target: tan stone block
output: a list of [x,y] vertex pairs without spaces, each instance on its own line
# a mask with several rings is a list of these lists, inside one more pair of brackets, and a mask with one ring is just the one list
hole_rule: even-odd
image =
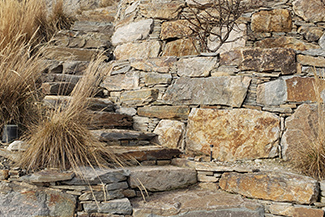
[[142,116],[151,117],[156,117],[162,119],[187,119],[188,115],[190,111],[190,108],[186,106],[144,106],[146,107],[142,107],[138,108],[138,115]]
[[198,44],[193,44],[191,39],[179,39],[174,41],[168,42],[163,50],[162,56],[182,56],[195,55],[199,54],[195,47]]
[[171,68],[177,60],[177,58],[172,56],[168,57],[163,57],[144,59],[139,59],[131,60],[131,66],[138,70],[147,71],[151,72],[152,71],[158,72],[165,73],[169,72]]
[[146,42],[138,43],[128,43],[117,46],[115,50],[114,49],[114,54],[117,60],[122,59],[128,59],[132,58],[139,59],[144,59],[158,56],[161,46],[159,42],[157,41],[144,41]]
[[185,124],[179,121],[171,120],[161,120],[154,131],[158,136],[158,143],[161,145],[165,147],[174,148],[183,148],[184,144]]
[[253,14],[252,16],[251,23],[252,21],[251,27],[254,32],[290,32],[292,27],[292,20],[291,15],[289,10],[285,9],[276,9],[268,11],[264,10]]
[[175,21],[171,21],[162,23],[161,27],[160,38],[163,40],[171,38],[180,38],[188,36],[192,34],[192,31],[190,27],[191,24],[186,20],[179,20]]
[[303,18],[305,21],[314,22],[325,21],[325,8],[323,2],[318,0],[297,0],[293,2],[293,9],[296,15]]
[[224,190],[229,192],[236,193],[243,195],[247,197],[257,198],[265,200],[281,201],[286,202],[294,202],[302,204],[309,204],[313,203],[317,201],[318,193],[319,189],[317,181],[309,177],[300,175],[280,173],[264,172],[260,172],[258,173],[248,173],[244,174],[238,173],[224,173],[221,178],[219,182],[220,187]]
[[276,38],[270,38],[264,39],[260,41],[255,42],[255,46],[257,47],[266,48],[274,48],[278,47],[289,48],[296,50],[303,51],[311,49],[318,49],[321,47],[320,46],[310,43],[306,43],[300,40],[293,37],[289,37],[283,36],[282,37]]
[[318,67],[325,67],[325,58],[323,57],[317,57],[302,55],[297,55],[297,62],[303,65],[306,65]]
[[214,158],[221,161],[232,161],[242,159],[247,159],[266,158],[276,154],[277,146],[280,130],[280,118],[277,116],[268,112],[264,112],[247,109],[221,110],[206,109],[192,109],[192,110],[189,116],[186,143],[189,150],[202,152],[210,156],[210,145],[213,145],[212,152],[213,159]]
[[182,1],[178,0],[168,0],[163,2],[155,1],[149,1],[149,3],[144,3],[140,4],[140,14],[148,18],[152,18],[168,20],[174,19],[178,16],[181,11],[182,7],[186,6],[184,5],[186,4]]

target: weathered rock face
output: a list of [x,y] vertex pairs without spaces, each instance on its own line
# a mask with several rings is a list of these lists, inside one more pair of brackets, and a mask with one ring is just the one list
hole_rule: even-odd
[[207,77],[210,73],[210,72],[215,66],[217,62],[217,58],[209,57],[196,57],[192,58],[188,58],[180,59],[177,63],[178,72],[177,72],[180,77],[184,76],[191,77]]
[[221,161],[231,161],[243,159],[252,159],[273,157],[278,154],[278,144],[280,129],[280,120],[277,116],[267,112],[245,109],[225,110],[203,109],[192,109],[188,121],[188,128],[186,140],[187,148],[194,151],[199,151],[209,155],[210,153],[210,145],[214,146],[212,149],[213,157]]
[[[294,76],[296,77],[286,77],[275,80],[258,85],[257,90],[257,103],[264,105],[280,105],[286,102],[304,102],[308,101],[315,102],[316,100],[315,92],[314,87],[314,82],[315,82],[314,78],[304,78]],[[325,81],[321,81],[322,87],[324,88],[319,88],[323,96]]]
[[257,90],[257,102],[258,104],[267,105],[280,105],[285,103],[287,99],[287,91],[286,82],[282,79],[278,79],[276,80],[264,83],[260,85],[258,85]]
[[[233,30],[231,31],[227,40],[217,51],[217,49],[220,43],[219,38],[216,37],[218,36],[210,36],[208,39],[208,43],[207,43],[209,50],[213,51],[222,52],[230,51],[230,50],[241,47],[245,47],[246,41],[246,25],[244,24],[238,24],[240,25],[235,26]],[[216,27],[211,31],[217,33],[221,30],[217,27]],[[226,35],[226,28],[222,28],[222,35]]]
[[288,160],[294,157],[293,153],[300,147],[309,147],[313,141],[317,141],[318,133],[318,126],[319,128],[317,106],[313,105],[303,104],[297,108],[296,112],[290,117],[286,119],[286,130],[283,136],[281,141],[281,145],[283,150],[283,159]]
[[293,2],[293,7],[295,14],[296,14],[301,17],[306,21],[312,22],[316,22],[325,21],[325,6],[323,2],[318,0],[297,0]]
[[277,48],[265,49],[261,49],[255,48],[257,49],[252,49],[242,50],[243,58],[239,69],[246,70],[250,70],[264,72],[275,70],[276,71],[280,71],[284,74],[291,74],[296,72],[296,68],[295,53],[292,49]]
[[148,104],[153,101],[157,99],[158,95],[158,90],[154,89],[143,89],[141,90],[131,91],[123,92],[121,95],[120,100],[122,104],[127,104],[125,105],[131,106],[135,105],[140,106]]
[[165,74],[150,72],[143,72],[145,73],[141,73],[141,77],[140,79],[144,82],[146,86],[149,86],[159,84],[170,84],[172,80],[172,78],[171,74]]
[[163,101],[169,104],[199,104],[203,105],[208,104],[216,104],[227,105],[235,107],[240,107],[246,95],[248,86],[249,86],[251,79],[247,77],[238,76],[234,77],[228,76],[218,76],[220,77],[202,78],[194,78],[182,77],[177,80],[174,84],[169,87],[163,97]]
[[153,26],[153,20],[151,19],[146,19],[148,20],[143,20],[131,23],[125,26],[121,27],[118,28],[114,33],[112,37],[112,44],[115,45],[122,43],[133,42],[133,41],[146,39],[151,31]]
[[74,172],[60,172],[59,170],[55,169],[49,169],[45,170],[39,171],[30,175],[21,177],[21,180],[33,183],[52,182],[61,181],[70,180],[75,176]]
[[303,65],[307,65],[317,67],[325,67],[325,58],[323,57],[317,57],[302,55],[298,55],[297,58],[297,62]]
[[58,191],[41,188],[38,188],[32,185],[24,184],[18,184],[2,182],[0,184],[1,191],[0,198],[0,212],[1,216],[52,216],[73,217],[75,211],[76,201],[75,196],[64,193]]
[[157,41],[144,41],[146,42],[136,43],[127,43],[117,46],[115,50],[114,49],[114,54],[117,60],[122,59],[129,59],[131,58],[142,59],[154,57],[157,57],[161,47],[160,43]]
[[129,90],[137,88],[139,86],[139,82],[140,76],[139,72],[130,71],[125,74],[119,74],[111,76],[106,76],[106,77],[100,85],[106,89],[110,91],[119,90]]
[[253,31],[258,32],[290,32],[292,27],[292,21],[290,13],[290,11],[285,9],[274,9],[276,10],[266,11],[266,10],[258,12],[252,15],[252,22],[251,27]]
[[144,106],[146,107],[142,107],[138,108],[138,115],[142,116],[151,117],[156,117],[162,119],[187,119],[190,109],[186,106]]
[[151,72],[152,71],[163,73],[165,73],[169,72],[171,68],[177,60],[177,58],[175,57],[157,57],[159,58],[155,58],[132,60],[131,62],[131,66],[138,70],[147,71]]
[[190,39],[180,39],[173,41],[169,42],[166,44],[164,49],[163,50],[162,56],[180,56],[197,55],[198,53],[198,52]]
[[190,23],[186,20],[179,20],[175,21],[171,21],[165,22],[161,25],[161,29],[160,38],[163,40],[171,38],[181,38],[185,36],[189,36],[192,32],[191,28],[189,27]]
[[302,204],[310,204],[316,202],[319,189],[317,181],[309,177],[292,174],[284,174],[266,172],[254,173],[233,173],[224,173],[221,178],[219,182],[221,189],[234,193],[238,193],[245,196],[249,197],[262,199],[266,200],[281,201],[287,201],[294,202]]
[[319,49],[320,47],[311,43],[306,43],[293,37],[289,37],[283,36],[282,37],[276,38],[270,38],[264,39],[255,43],[255,46],[263,48],[274,48],[278,47],[289,48],[296,50],[303,51],[311,49]]
[[185,5],[184,1],[178,0],[174,1],[170,0],[164,1],[156,1],[150,0],[152,1],[148,1],[148,3],[144,3],[140,4],[140,13],[145,17],[149,18],[153,18],[167,20],[175,19],[181,11],[182,7],[186,6]]
[[185,124],[179,121],[171,120],[161,120],[154,131],[154,133],[158,135],[158,143],[163,146],[165,147],[174,148],[183,148],[183,142],[185,131]]
[[274,48],[266,49],[256,48],[252,49],[248,48],[244,48],[222,53],[220,55],[220,65],[235,65],[239,66],[241,70],[251,70],[260,72],[279,71],[283,74],[292,74],[296,72],[296,58],[294,50],[290,49],[282,48]]
[[160,217],[167,216],[198,217],[196,216],[207,217],[221,217],[230,216],[253,217],[264,217],[264,213],[263,206],[257,203],[246,201],[238,195],[229,194],[223,191],[197,190],[192,190],[190,191],[184,190],[179,191],[158,193],[150,197],[150,200],[146,202],[138,198],[132,200],[133,208],[133,217],[144,217],[155,216]]
[[119,199],[107,201],[99,203],[93,202],[89,203],[85,203],[84,206],[85,211],[91,213],[96,212],[112,214],[129,215],[132,213],[132,207],[130,201],[126,198],[122,198],[124,199]]
[[186,187],[187,186],[196,183],[197,179],[196,178],[196,173],[195,169],[174,167],[175,166],[166,166],[162,167],[135,167],[129,168],[130,170],[129,184],[131,188],[135,188],[143,185],[147,190],[152,191],[163,191]]

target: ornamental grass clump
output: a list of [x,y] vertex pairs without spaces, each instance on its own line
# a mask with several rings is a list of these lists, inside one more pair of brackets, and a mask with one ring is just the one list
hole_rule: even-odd
[[312,135],[306,135],[304,131],[303,135],[308,142],[304,143],[297,142],[297,146],[293,151],[291,160],[290,160],[294,167],[296,168],[306,175],[313,177],[317,179],[321,180],[325,178],[325,115],[324,113],[325,109],[324,105],[324,101],[322,97],[322,92],[325,88],[325,76],[317,74],[314,68],[314,85],[313,83],[316,99],[316,105],[314,105],[316,109],[316,114],[315,119],[316,123],[314,127],[315,131]]
[[[18,124],[22,129],[39,118],[38,106],[37,85],[37,80],[40,76],[44,67],[45,67],[43,59],[40,54],[43,50],[41,48],[36,51],[31,50],[31,42],[22,43],[22,39],[24,36],[17,34],[9,43],[2,41],[0,44],[1,49],[0,50],[0,129],[2,129],[4,124]],[[30,55],[33,51],[33,56]],[[6,45],[2,44],[6,43]]]
[[107,165],[107,159],[116,160],[113,154],[93,137],[87,127],[91,120],[91,116],[87,109],[89,105],[87,98],[92,97],[96,94],[99,81],[101,80],[100,65],[104,59],[103,56],[90,63],[83,77],[78,83],[71,94],[71,101],[63,107],[58,106],[53,110],[47,112],[39,123],[31,128],[25,140],[29,147],[20,160],[19,165],[28,170],[37,170],[45,168],[58,168],[64,170],[70,169],[80,174],[79,166],[84,166],[99,167]]

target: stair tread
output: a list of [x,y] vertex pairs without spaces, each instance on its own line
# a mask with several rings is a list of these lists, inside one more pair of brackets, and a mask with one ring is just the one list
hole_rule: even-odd
[[107,141],[126,140],[150,140],[157,136],[157,134],[148,132],[144,132],[140,131],[123,129],[101,129],[99,130],[93,130],[91,131],[93,135],[99,139],[101,141]]
[[77,48],[57,47],[49,47],[51,48],[47,48],[45,54],[44,54],[47,59],[50,59],[60,61],[72,61],[70,60],[77,61],[91,61],[95,56],[99,54],[100,50],[96,49],[89,49]]

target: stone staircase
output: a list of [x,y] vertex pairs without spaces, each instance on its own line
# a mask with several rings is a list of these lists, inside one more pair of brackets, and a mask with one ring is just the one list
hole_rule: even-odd
[[[107,61],[102,64],[104,74],[105,68],[109,68],[110,62],[113,57],[113,47],[110,40],[114,30],[113,20],[117,10],[117,6],[108,6],[84,11],[77,15],[77,21],[73,24],[69,30],[62,30],[56,34],[51,42],[52,46],[48,49],[47,58],[49,65],[42,78],[42,84],[41,88],[44,95],[44,102],[48,107],[53,108],[58,105],[67,104],[70,98],[69,95],[85,71],[90,60],[100,52],[104,52],[107,57]],[[132,159],[145,165],[161,165],[170,164],[172,158],[178,156],[181,152],[177,149],[170,149],[160,146],[155,143],[157,135],[153,133],[133,130],[133,117],[116,111],[116,106],[106,96],[104,89],[96,97],[90,99],[90,107],[89,109],[92,114],[92,121],[90,128],[93,134],[102,142],[106,143],[117,155],[128,159]]]

